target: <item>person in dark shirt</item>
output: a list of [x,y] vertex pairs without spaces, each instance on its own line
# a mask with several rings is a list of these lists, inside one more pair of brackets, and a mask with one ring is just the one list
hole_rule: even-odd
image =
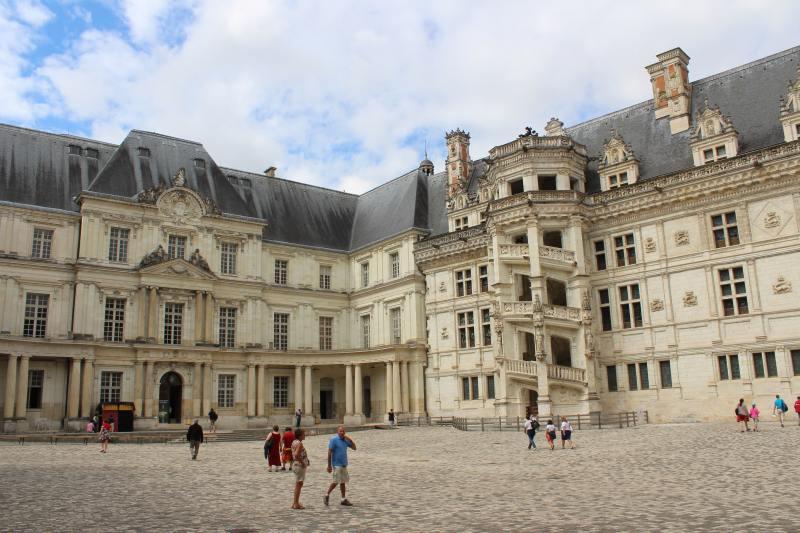
[[186,438],[190,445],[191,459],[196,461],[200,445],[204,440],[202,427],[199,424],[196,419],[188,429]]

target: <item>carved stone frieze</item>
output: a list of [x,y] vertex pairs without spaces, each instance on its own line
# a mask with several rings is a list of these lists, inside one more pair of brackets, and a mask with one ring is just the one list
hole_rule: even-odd
[[790,281],[786,280],[784,276],[779,276],[776,281],[772,286],[774,294],[784,294],[791,293],[793,289]]
[[645,240],[645,244],[644,245],[646,254],[647,253],[654,253],[657,249],[655,240],[651,237],[647,237]]
[[680,230],[674,233],[674,241],[677,246],[684,246],[690,244],[690,239],[689,234],[687,230]]
[[650,301],[650,309],[652,312],[656,312],[663,311],[664,309],[664,301],[659,298],[655,298]]
[[441,339],[448,339],[449,337],[448,327],[442,327],[441,330],[441,334],[440,332]]
[[692,307],[697,305],[698,303],[697,297],[693,291],[686,291],[682,299],[684,307]]

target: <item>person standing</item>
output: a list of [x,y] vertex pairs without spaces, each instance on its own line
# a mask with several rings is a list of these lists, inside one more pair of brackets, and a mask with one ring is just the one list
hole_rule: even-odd
[[301,408],[297,408],[295,412],[295,427],[298,428],[300,427],[302,418],[302,410]]
[[94,422],[90,420],[87,424],[86,428],[86,432],[89,433],[94,433]]
[[356,450],[356,446],[353,440],[345,434],[345,426],[338,426],[336,435],[330,439],[328,447],[328,459],[327,472],[333,474],[333,481],[330,485],[324,498],[324,504],[328,506],[331,493],[338,484],[340,488],[342,498],[341,503],[342,506],[352,506],[352,504],[346,497],[346,484],[349,483],[349,474],[347,469],[348,463],[347,452],[348,448]]
[[760,411],[756,406],[756,402],[753,402],[749,412],[749,416],[753,423],[753,431],[758,431],[758,425],[759,421]]
[[534,441],[535,434],[535,430],[533,426],[533,423],[535,419],[532,415],[530,418],[526,419],[524,425],[524,429],[528,437],[529,442],[528,445],[528,450],[537,448]]
[[102,423],[101,428],[99,432],[99,439],[101,446],[100,453],[107,453],[108,444],[111,440],[111,435],[110,433],[111,427],[108,421],[104,420]]
[[395,414],[393,409],[390,409],[388,416],[389,425],[392,427],[396,427],[396,414]]
[[200,445],[204,440],[203,431],[202,427],[199,425],[199,421],[195,420],[193,424],[189,426],[186,438],[189,443],[191,456],[191,460],[196,460],[199,451]]
[[574,444],[571,438],[572,432],[572,427],[567,418],[565,416],[562,420],[560,428],[562,445],[562,449],[565,448],[566,443],[569,443],[571,449],[574,449]]
[[548,443],[551,450],[553,451],[556,438],[556,427],[551,419],[549,419],[546,428],[546,439]]
[[784,422],[785,414],[788,410],[788,406],[787,406],[785,401],[781,398],[779,394],[776,394],[776,398],[773,405],[773,409],[772,414],[778,417],[781,427],[784,427]]
[[215,433],[216,431],[216,424],[218,419],[218,415],[215,410],[211,408],[208,414],[208,416],[210,424],[210,433]]
[[292,456],[291,446],[295,438],[295,433],[293,432],[291,427],[286,427],[282,437],[282,449],[281,453],[282,471],[286,471],[286,465],[288,464],[291,470]]
[[301,491],[304,483],[306,471],[310,464],[305,447],[302,442],[305,437],[305,430],[298,428],[295,433],[295,439],[291,446],[293,459],[292,470],[295,475],[295,485],[293,499],[292,509],[306,509],[299,501]]
[[266,438],[264,448],[265,456],[268,461],[268,466],[269,472],[273,472],[273,466],[276,472],[281,465],[281,456],[280,452],[281,440],[281,436],[278,425],[274,425],[270,434]]
[[800,425],[800,396],[798,396],[796,402],[795,400],[794,407],[795,411],[798,416],[799,423]]
[[743,428],[741,432],[749,431],[748,423],[749,417],[749,412],[746,405],[744,403],[744,399],[740,399],[735,409],[737,423],[743,423]]

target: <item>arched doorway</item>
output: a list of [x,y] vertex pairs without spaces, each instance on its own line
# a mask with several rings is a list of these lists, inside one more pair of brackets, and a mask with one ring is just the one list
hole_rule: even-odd
[[335,381],[331,378],[320,378],[320,400],[319,407],[320,419],[327,420],[335,418],[334,407],[334,387]]
[[526,405],[526,417],[530,417],[530,415],[538,416],[538,391],[534,390],[529,390],[528,399],[528,405]]
[[160,381],[159,392],[159,422],[166,423],[181,423],[182,392],[183,381],[178,373],[170,371],[163,375]]

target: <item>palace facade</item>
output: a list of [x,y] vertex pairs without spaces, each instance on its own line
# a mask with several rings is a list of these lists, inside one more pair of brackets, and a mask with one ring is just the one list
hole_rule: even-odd
[[220,167],[199,143],[134,129],[119,145],[0,125],[0,396],[3,431],[80,427],[101,402],[134,402],[136,428],[173,427],[217,409],[223,427],[256,427],[289,422],[296,407],[304,409],[303,424],[338,420],[350,424],[383,420],[389,409],[414,415],[512,416],[589,413],[647,409],[655,421],[727,417],[739,396],[767,404],[772,397],[800,395],[800,88],[800,46],[701,80],[689,81],[689,58],[679,47],[659,55],[648,69],[654,99],[571,127],[551,118],[541,136],[531,129],[473,160],[467,131],[448,132],[446,169],[438,173],[427,159],[412,171],[359,196],[276,178],[276,168],[261,175]]

